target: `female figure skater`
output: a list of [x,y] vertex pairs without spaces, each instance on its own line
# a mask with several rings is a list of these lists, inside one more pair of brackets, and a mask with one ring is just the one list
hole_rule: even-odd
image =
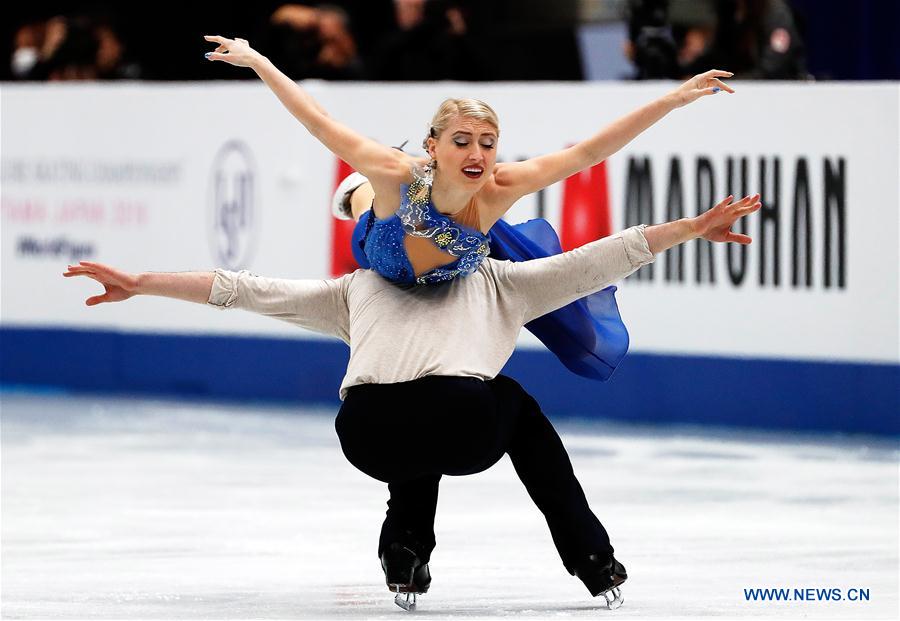
[[[486,103],[470,99],[447,99],[434,115],[424,146],[430,158],[417,158],[370,140],[331,118],[311,97],[244,40],[207,35],[206,40],[219,45],[207,58],[253,69],[297,119],[332,152],[365,176],[351,178],[344,188],[359,195],[348,202],[349,214],[357,222],[351,247],[360,266],[370,268],[396,283],[437,284],[473,273],[486,256],[521,261],[561,253],[560,242],[549,223],[538,219],[513,227],[500,219],[520,197],[560,181],[607,158],[672,110],[719,91],[734,92],[718,78],[730,76],[730,72],[714,70],[698,75],[663,97],[619,119],[591,137],[567,149],[520,162],[496,164],[500,120]],[[537,319],[526,326],[571,370],[586,377],[607,380],[627,351],[628,337],[611,288]],[[365,188],[353,188],[365,180]]]
[[[101,264],[85,262],[69,267],[64,276],[86,276],[103,284],[105,293],[87,298],[86,305],[123,301],[135,295],[158,295],[227,308],[242,308],[340,338],[351,345],[348,367],[339,392],[343,401],[335,426],[347,460],[363,472],[389,485],[390,499],[377,550],[387,582],[402,607],[412,608],[415,593],[424,593],[432,582],[428,564],[435,542],[433,527],[440,477],[482,472],[508,453],[519,478],[545,517],[565,569],[582,580],[593,596],[603,595],[611,608],[622,604],[620,586],[628,576],[614,555],[607,532],[591,510],[558,435],[535,402],[514,380],[497,375],[513,351],[519,330],[526,322],[600,290],[653,260],[656,253],[698,237],[713,241],[751,243],[748,236],[731,232],[734,221],[759,209],[758,194],[732,203],[731,196],[700,216],[647,227],[641,225],[558,255],[519,263],[486,258],[472,274],[439,287],[398,287],[366,268],[331,280],[281,280],[225,271],[129,274]],[[414,594],[404,601],[400,593]]]

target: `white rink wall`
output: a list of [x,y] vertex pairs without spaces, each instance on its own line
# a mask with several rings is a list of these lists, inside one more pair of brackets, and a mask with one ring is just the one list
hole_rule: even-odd
[[[198,84],[3,84],[2,103],[2,315],[0,326],[13,353],[28,349],[30,330],[112,331],[121,334],[242,336],[315,341],[319,337],[290,326],[242,313],[211,314],[208,309],[159,299],[86,309],[82,301],[95,290],[94,283],[65,281],[58,276],[68,261],[95,259],[130,270],[178,271],[226,266],[278,277],[329,278],[334,253],[346,253],[346,245],[334,239],[329,204],[339,161],[312,138],[259,82]],[[887,393],[900,364],[900,208],[900,84],[786,84],[737,82],[735,95],[719,94],[673,112],[606,162],[607,192],[587,178],[587,192],[603,193],[604,217],[611,229],[698,213],[729,193],[760,192],[767,211],[749,217],[746,230],[756,239],[748,249],[686,245],[679,276],[673,254],[622,283],[617,300],[632,337],[632,354],[847,364],[878,369],[878,398]],[[564,148],[671,88],[669,83],[613,84],[306,84],[308,89],[336,119],[387,145],[409,141],[408,150],[416,154],[433,110],[445,96],[472,96],[489,101],[501,117],[500,160],[515,160]],[[520,201],[507,216],[512,223],[544,214],[565,237],[591,207],[567,201],[562,183]],[[45,381],[13,361],[5,364],[0,381],[27,384]],[[543,350],[529,334],[523,332],[523,350]]]
[[[204,85],[4,85],[2,104],[2,248],[4,325],[108,326],[127,330],[229,332],[296,335],[294,328],[248,316],[211,317],[201,309],[172,308],[162,301],[83,312],[81,296],[90,285],[65,285],[55,278],[66,261],[79,258],[105,261],[134,270],[178,270],[208,268],[228,263],[260,273],[302,278],[329,277],[332,223],[328,208],[337,161],[289,115],[263,85],[253,82]],[[714,180],[709,201],[726,196],[727,158],[733,158],[736,192],[742,157],[747,159],[747,193],[761,191],[766,204],[777,205],[780,285],[774,286],[774,266],[764,268],[767,283],[759,284],[762,243],[748,249],[745,281],[736,286],[727,278],[726,247],[716,246],[716,283],[695,282],[695,247],[686,249],[684,283],[665,282],[658,272],[652,282],[627,282],[619,296],[637,350],[891,362],[898,362],[898,200],[898,92],[897,84],[785,85],[736,83],[737,94],[705,98],[668,116],[609,160],[612,227],[625,227],[629,160],[647,158],[651,168],[653,221],[665,220],[672,157],[679,159],[685,216],[697,212],[698,158],[709,159]],[[414,153],[435,107],[446,96],[482,97],[496,108],[502,120],[501,159],[520,159],[563,148],[669,89],[666,83],[611,85],[456,84],[394,85],[312,83],[306,87],[337,119],[387,145],[409,140]],[[844,209],[845,284],[825,286],[825,167],[841,165]],[[228,237],[213,224],[214,173],[239,174],[246,170],[253,180],[246,206],[248,220]],[[804,226],[794,218],[797,161],[806,160],[812,235],[812,286],[792,286],[792,234]],[[558,227],[561,186],[546,192],[545,215]],[[513,222],[536,216],[535,197],[526,197],[509,214]],[[760,214],[750,216],[749,233],[759,238]],[[774,159],[780,160],[780,188],[773,188]],[[830,230],[837,255],[838,214]],[[761,167],[768,166],[768,188],[760,184]],[[706,342],[696,336],[700,331],[717,335]],[[220,152],[229,143],[240,145],[237,152]],[[229,243],[236,246],[232,259],[225,258]],[[664,273],[663,259],[654,270]]]

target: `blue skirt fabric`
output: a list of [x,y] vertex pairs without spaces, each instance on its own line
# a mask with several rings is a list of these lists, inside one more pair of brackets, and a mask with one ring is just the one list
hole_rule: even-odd
[[[525,325],[569,370],[583,377],[604,381],[609,379],[627,352],[629,344],[629,336],[619,313],[615,298],[616,286],[610,286],[536,319]],[[560,254],[562,250],[557,233],[545,219],[536,219],[513,226],[500,219],[490,230],[490,256],[496,259],[518,262]],[[364,250],[365,238],[370,226],[370,212],[365,212],[355,227],[352,238],[352,252],[361,268],[369,269],[370,265]]]
[[354,228],[351,239],[351,250],[354,258],[362,269],[371,269],[371,265],[365,253],[365,240],[374,221],[371,219],[372,213],[371,209],[363,213]]

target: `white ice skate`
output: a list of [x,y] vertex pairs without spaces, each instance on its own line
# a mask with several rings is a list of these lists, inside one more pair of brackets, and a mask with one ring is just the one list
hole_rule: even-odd
[[333,195],[332,202],[332,212],[334,216],[339,219],[348,220],[352,219],[352,214],[350,204],[350,195],[360,186],[368,182],[368,178],[357,172],[353,172],[341,181]]

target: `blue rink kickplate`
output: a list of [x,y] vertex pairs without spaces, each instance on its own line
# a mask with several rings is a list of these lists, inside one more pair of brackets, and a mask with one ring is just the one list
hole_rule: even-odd
[[[900,435],[900,365],[667,355],[628,353],[609,382],[586,380],[567,371],[552,354],[544,350],[518,349],[503,370],[531,392],[549,415],[609,419],[630,422],[690,424],[782,430]],[[337,404],[339,386],[350,354],[346,344],[330,340],[296,340],[250,337],[199,336],[5,327],[1,329],[0,384],[52,387],[81,391],[235,400],[258,400]]]

